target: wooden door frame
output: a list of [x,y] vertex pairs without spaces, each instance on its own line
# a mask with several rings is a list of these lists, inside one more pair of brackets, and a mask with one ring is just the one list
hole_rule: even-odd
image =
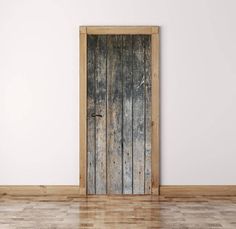
[[160,191],[160,123],[159,119],[160,115],[160,111],[159,107],[160,102],[159,89],[159,49],[159,26],[80,26],[79,45],[80,49],[79,54],[80,59],[79,62],[79,89],[80,87],[79,98],[80,115],[79,120],[79,135],[80,173],[80,194],[87,195],[87,186],[86,182],[87,176],[87,35],[91,34],[98,35],[113,35],[111,34],[122,35],[126,34],[133,35],[141,34],[151,35],[151,45],[152,55],[151,53],[152,63],[151,69],[152,75],[152,96],[151,101],[152,136],[151,141],[152,151],[152,159],[151,163],[152,182],[151,193],[159,195]]

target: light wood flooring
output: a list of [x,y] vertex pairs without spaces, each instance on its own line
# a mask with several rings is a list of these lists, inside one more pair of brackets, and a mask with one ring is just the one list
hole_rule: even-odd
[[132,228],[137,229],[141,228],[186,229],[204,229],[213,228],[217,229],[221,228],[236,229],[236,197],[215,197],[175,198],[143,196],[124,197],[120,196],[110,196],[70,197],[14,197],[2,196],[0,199],[0,229],[30,228],[45,229],[52,229],[61,228],[65,229],[92,228],[123,228]]

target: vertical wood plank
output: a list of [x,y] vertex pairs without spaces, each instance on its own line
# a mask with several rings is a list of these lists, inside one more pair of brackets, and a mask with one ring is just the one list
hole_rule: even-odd
[[156,30],[156,32],[152,34],[152,87],[152,194],[159,194],[160,176],[159,169],[160,151],[159,145],[160,141],[159,130],[159,34]]
[[120,36],[110,35],[112,36],[107,36],[107,190],[108,194],[122,194],[122,84],[121,63],[122,37]]
[[132,194],[133,191],[132,186],[132,182],[133,178],[132,173],[132,83],[133,79],[132,72],[132,35],[123,35],[122,54],[122,58],[123,92],[123,194]]
[[98,35],[97,38],[97,43],[95,55],[96,64],[95,71],[96,92],[95,96],[96,106],[96,111],[95,111],[97,115],[101,115],[103,117],[97,116],[95,117],[96,121],[96,194],[106,194],[106,35]]
[[144,160],[145,166],[144,164],[145,170],[145,175],[144,173],[145,179],[145,194],[150,194],[151,192],[151,85],[151,36],[149,35],[145,36],[144,37],[144,42],[145,54],[144,58],[145,70],[145,117],[145,162]]
[[90,194],[95,194],[96,190],[95,188],[96,184],[95,177],[95,170],[96,166],[95,165],[96,161],[95,156],[95,149],[96,151],[95,144],[95,125],[96,127],[95,118],[91,115],[96,112],[95,107],[95,76],[94,72],[95,66],[95,62],[94,53],[97,41],[96,36],[90,35],[88,35],[87,40],[87,46],[88,44],[87,53],[88,57],[87,58],[87,68],[88,74],[87,78],[88,82],[87,93],[87,116],[88,114],[87,121],[87,127],[88,131],[87,138],[87,193]]
[[144,65],[144,53],[143,40],[143,36],[139,35],[135,35],[133,38],[133,194],[144,194],[144,148],[145,144],[144,139],[145,141],[144,130],[144,114],[145,110],[144,97],[144,86],[145,82]]
[[87,190],[86,189],[87,180],[86,182],[87,160],[87,108],[86,110],[87,104],[87,38],[86,27],[81,27],[80,30],[80,82],[79,80],[80,84],[79,86],[80,90],[80,99],[79,97],[80,105],[80,123],[79,121],[80,126],[79,130],[80,130],[79,139],[80,147],[79,145],[80,153],[80,193],[82,194],[86,194]]

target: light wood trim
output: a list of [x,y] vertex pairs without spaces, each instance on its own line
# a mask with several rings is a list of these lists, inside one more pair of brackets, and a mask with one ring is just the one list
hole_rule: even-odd
[[164,185],[160,187],[160,193],[162,196],[177,197],[199,196],[236,196],[236,185]]
[[159,194],[160,178],[160,149],[159,145],[160,139],[159,128],[159,99],[160,101],[159,94],[159,33],[155,33],[151,35],[152,43],[152,194]]
[[[56,196],[62,195],[61,196],[71,195],[80,196],[82,195],[79,186],[75,185],[2,185],[0,188],[0,196],[6,195],[15,196]],[[172,197],[180,197],[211,196],[236,196],[236,185],[164,185],[160,187],[160,192],[161,196]],[[128,197],[136,196],[138,195],[125,195]],[[105,195],[100,195],[103,196]]]
[[87,34],[95,34],[99,35],[104,34],[116,34],[120,35],[125,34],[149,34],[158,33],[159,29],[159,27],[157,26],[87,26]]
[[160,174],[159,170],[160,166],[159,158],[160,158],[159,140],[160,136],[159,127],[159,64],[159,26],[92,26],[81,26],[80,29],[80,194],[87,194],[86,186],[87,164],[87,113],[86,115],[87,107],[87,34],[121,34],[119,35],[126,34],[147,34],[151,35],[152,43],[152,194],[159,194],[160,190]]
[[38,185],[22,185],[24,186],[18,185],[10,185],[6,186],[0,186],[0,196],[5,195],[24,196],[32,196],[51,195],[79,195],[80,193],[80,191],[79,186],[65,185],[52,185],[46,186],[42,185],[36,186]]
[[79,66],[80,72],[80,95],[79,99],[80,103],[80,135],[79,133],[80,139],[80,190],[81,194],[86,194],[86,180],[87,174],[86,170],[87,160],[87,38],[86,27],[81,27],[80,30],[80,62]]

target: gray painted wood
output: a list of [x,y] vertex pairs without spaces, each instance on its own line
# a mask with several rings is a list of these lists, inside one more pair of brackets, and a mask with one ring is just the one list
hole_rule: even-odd
[[143,40],[143,36],[136,36],[133,40],[133,194],[144,194],[144,145],[145,147],[144,140],[145,139],[144,132],[144,115],[145,111],[144,100],[144,86],[145,82],[144,67],[144,53]]
[[133,191],[132,186],[132,179],[133,181],[132,172],[132,83],[133,79],[132,72],[132,35],[123,36],[122,53],[122,64],[123,86],[123,194],[132,194]]
[[145,175],[144,173],[145,179],[145,194],[151,194],[151,37],[149,36],[144,36],[144,44],[145,52],[144,56],[145,78],[145,125],[145,165],[144,164],[145,170]]
[[107,190],[108,194],[122,194],[122,89],[121,54],[122,36],[110,35],[112,36],[107,36]]
[[95,166],[96,162],[95,155],[95,120],[91,115],[96,112],[95,111],[95,81],[94,70],[95,66],[94,61],[95,58],[94,53],[97,38],[96,37],[97,36],[92,36],[88,36],[88,42],[87,40],[88,50],[87,56],[88,72],[88,80],[87,101],[87,127],[88,131],[87,140],[87,193],[90,194],[95,194],[95,187],[96,183],[95,178]]
[[98,36],[95,54],[95,76],[96,92],[95,96],[96,106],[96,114],[100,115],[103,117],[97,116],[93,118],[96,119],[96,194],[106,194],[106,36],[102,35]]

